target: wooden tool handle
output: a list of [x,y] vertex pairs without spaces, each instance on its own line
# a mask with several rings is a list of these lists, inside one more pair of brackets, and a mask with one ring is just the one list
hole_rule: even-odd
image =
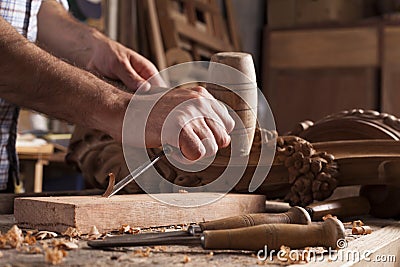
[[358,196],[356,197],[350,197],[336,200],[320,202],[315,203],[310,205],[306,207],[307,211],[309,212],[313,221],[321,220],[324,215],[330,214],[341,218],[362,215],[368,214],[370,210],[370,204],[367,198]]
[[286,212],[285,213],[275,214],[262,213],[258,214],[252,214],[237,216],[230,217],[212,221],[198,223],[202,231],[211,230],[231,229],[245,227],[255,226],[255,225],[279,223],[284,224],[307,224],[311,223],[311,219],[309,215],[306,210],[300,207],[293,207]]
[[226,230],[204,231],[201,239],[203,248],[208,249],[223,249],[246,250],[260,250],[267,246],[269,250],[277,250],[283,245],[288,246],[293,249],[311,246],[321,246],[335,248],[337,247],[337,241],[345,236],[344,227],[342,223],[337,219],[333,218],[329,218],[321,224],[307,225],[283,224],[266,224],[244,228]]

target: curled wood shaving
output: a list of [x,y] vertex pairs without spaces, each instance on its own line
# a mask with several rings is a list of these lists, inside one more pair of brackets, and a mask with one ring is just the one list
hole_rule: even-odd
[[[280,247],[280,251],[278,252],[279,258],[277,259],[281,262],[283,262],[289,264],[304,264],[309,262],[309,258],[310,248],[307,248],[303,251],[305,251],[305,253],[301,253],[299,250],[299,253],[291,253],[291,248],[283,245]],[[293,255],[296,255],[296,257],[294,260]]]
[[352,224],[353,227],[359,227],[364,226],[364,223],[360,220],[355,220],[357,221],[353,221]]
[[54,240],[52,244],[52,246],[57,248],[59,249],[70,250],[74,249],[78,249],[79,247],[76,243],[72,241],[62,240]]
[[42,240],[56,237],[58,236],[57,233],[53,232],[45,231],[41,231],[39,232],[34,235],[37,240]]
[[141,228],[134,228],[127,224],[123,224],[119,229],[120,234],[121,233],[138,234],[140,231],[141,233]]
[[356,226],[358,227],[353,227],[352,230],[352,234],[355,235],[363,235],[370,234],[372,233],[372,229],[368,226]]
[[333,218],[337,219],[337,217],[332,215],[333,214],[328,214],[322,217],[323,222],[324,221],[328,219],[329,218]]
[[191,260],[192,259],[188,256],[186,255],[185,254],[182,262],[185,264],[190,262]]
[[82,233],[78,230],[77,229],[72,227],[68,227],[68,229],[64,232],[62,234],[63,236],[67,236],[71,238],[80,237]]
[[103,193],[102,197],[109,197],[113,190],[115,183],[116,179],[114,174],[113,173],[109,173],[108,175],[109,181],[106,191]]
[[57,248],[47,248],[45,251],[45,261],[54,265],[61,263],[64,257],[67,256],[67,252],[64,250],[60,249],[56,247]]
[[88,234],[88,239],[91,240],[97,239],[101,237],[102,235],[98,230],[96,226],[92,226]]

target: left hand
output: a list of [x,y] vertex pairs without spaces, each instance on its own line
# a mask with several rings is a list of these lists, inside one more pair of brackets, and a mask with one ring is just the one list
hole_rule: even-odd
[[[93,71],[109,78],[121,80],[127,87],[133,91],[136,91],[141,85],[146,84],[144,89],[149,89],[150,85],[144,82],[159,72],[153,63],[152,63],[144,57],[130,49],[102,35],[96,37],[92,47],[92,51],[86,67],[89,71]],[[162,86],[163,82],[161,80],[153,79],[151,85]]]

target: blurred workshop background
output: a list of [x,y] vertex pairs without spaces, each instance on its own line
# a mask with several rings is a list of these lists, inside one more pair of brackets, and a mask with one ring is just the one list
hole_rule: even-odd
[[[244,51],[252,54],[256,66],[258,85],[267,99],[275,117],[278,132],[282,134],[293,129],[300,122],[309,120],[314,121],[339,111],[358,108],[371,109],[400,116],[400,90],[396,90],[400,81],[400,0],[186,0],[68,0],[71,13],[78,19],[100,30],[112,38],[137,51],[153,61],[160,70],[172,65],[193,60],[209,60],[212,54],[222,51]],[[27,192],[63,190],[80,190],[85,186],[81,175],[64,163],[64,157],[74,126],[67,123],[27,110],[22,110],[19,122],[17,148],[20,157],[22,178]],[[263,107],[259,107],[259,119],[263,118]]]

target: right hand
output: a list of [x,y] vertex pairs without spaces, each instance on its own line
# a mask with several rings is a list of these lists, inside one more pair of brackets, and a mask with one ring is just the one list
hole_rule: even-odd
[[[217,101],[206,89],[200,86],[190,88],[179,88],[171,90],[160,98],[160,94],[154,94],[142,95],[138,94],[134,95],[129,112],[126,116],[125,121],[128,120],[128,126],[137,129],[142,126],[146,125],[145,131],[135,131],[135,136],[131,136],[125,137],[124,143],[135,146],[143,146],[143,139],[146,147],[157,147],[161,146],[162,142],[180,148],[182,153],[187,159],[192,161],[216,154],[219,148],[227,147],[230,143],[230,138],[229,134],[234,128],[234,121],[229,114],[225,106]],[[131,131],[130,128],[125,130],[124,135],[127,135],[127,130]]]

